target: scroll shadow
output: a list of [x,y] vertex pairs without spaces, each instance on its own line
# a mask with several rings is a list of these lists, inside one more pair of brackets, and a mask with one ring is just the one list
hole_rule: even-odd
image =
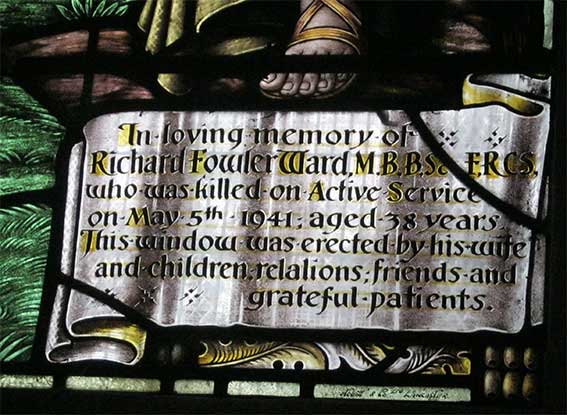
[[94,299],[111,308],[115,311],[121,314],[130,322],[139,326],[148,331],[160,330],[161,327],[142,314],[121,301],[102,291],[79,280],[64,275],[60,275],[60,283],[71,289],[75,290]]
[[526,214],[511,204],[501,199],[488,190],[468,175],[468,173],[458,165],[456,161],[448,154],[436,140],[418,112],[414,111],[406,111],[410,120],[415,126],[418,132],[426,144],[436,156],[459,181],[472,190],[487,203],[491,206],[507,216],[513,221],[518,224],[526,227],[537,233],[542,233],[546,230],[546,225],[544,221],[534,218]]

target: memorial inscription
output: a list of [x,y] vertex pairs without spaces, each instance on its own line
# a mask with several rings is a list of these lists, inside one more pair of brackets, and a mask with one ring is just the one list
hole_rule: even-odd
[[[69,183],[68,225],[62,269],[68,274],[126,304],[159,325],[218,326],[244,325],[275,328],[425,330],[465,332],[488,330],[512,333],[519,331],[528,317],[540,314],[538,301],[528,307],[533,269],[537,238],[532,238],[532,230],[510,219],[457,179],[425,143],[406,113],[392,110],[387,124],[378,113],[129,112],[100,116],[85,126],[86,143],[74,147]],[[538,215],[549,111],[543,103],[539,112],[524,117],[499,106],[421,113],[426,125],[461,169],[493,194],[533,218]],[[79,292],[61,288],[58,300],[68,305],[63,321],[70,333],[87,336],[99,322],[124,318],[117,311]],[[58,348],[56,335],[51,347]]]

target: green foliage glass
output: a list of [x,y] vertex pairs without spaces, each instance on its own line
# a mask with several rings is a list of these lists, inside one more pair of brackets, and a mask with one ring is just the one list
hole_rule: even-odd
[[54,185],[54,161],[59,144],[65,133],[65,128],[42,106],[9,78],[2,77],[0,83],[0,196],[27,191],[46,189]]
[[27,205],[22,206],[0,209],[0,361],[20,361],[28,359],[30,355],[39,311],[43,282],[47,260],[48,247],[51,225],[51,209],[41,206]]
[[57,10],[68,20],[92,19],[102,17],[123,16],[128,10],[130,4],[136,0],[69,0],[69,5],[56,5]]

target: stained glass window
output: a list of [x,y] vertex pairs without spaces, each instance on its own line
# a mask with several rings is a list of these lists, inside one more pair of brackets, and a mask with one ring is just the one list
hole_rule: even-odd
[[565,407],[564,295],[565,3],[551,0],[516,2],[453,1],[435,2],[325,0],[273,1],[227,0],[0,0],[2,67],[0,129],[0,381],[3,411],[185,411],[190,409],[274,411],[287,408],[318,412],[345,411],[559,412]]

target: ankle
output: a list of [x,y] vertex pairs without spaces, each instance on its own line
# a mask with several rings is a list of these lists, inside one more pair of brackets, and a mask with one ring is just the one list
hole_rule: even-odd
[[[361,14],[360,10],[357,4],[357,1],[353,0],[334,0],[332,1],[337,1],[341,3],[345,6],[347,7],[353,12],[360,18]],[[300,0],[300,12],[302,12],[314,2],[312,1],[318,1],[316,0]],[[326,9],[326,7],[323,8]]]

